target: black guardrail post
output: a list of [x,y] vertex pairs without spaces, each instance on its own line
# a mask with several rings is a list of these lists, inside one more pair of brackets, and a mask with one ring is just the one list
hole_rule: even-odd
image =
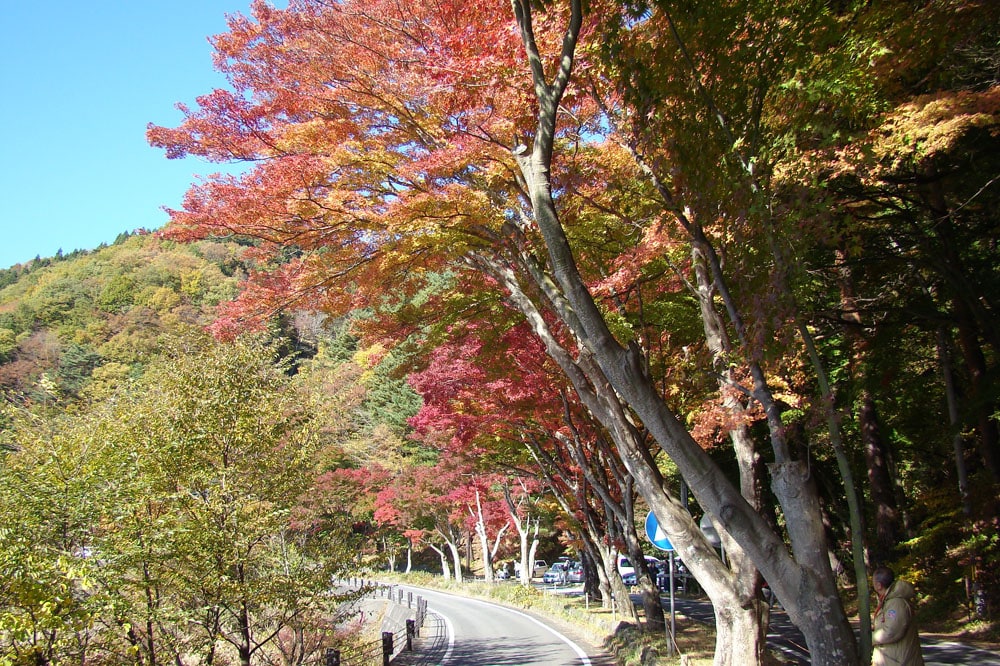
[[393,651],[393,636],[392,632],[382,632],[383,663],[383,666],[389,666]]
[[412,651],[413,649],[412,645],[413,637],[415,633],[415,619],[406,619],[406,647],[407,651]]

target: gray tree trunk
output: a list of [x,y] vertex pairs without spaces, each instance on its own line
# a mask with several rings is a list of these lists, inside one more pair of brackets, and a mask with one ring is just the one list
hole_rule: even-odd
[[[712,355],[724,408],[731,416],[731,421],[736,424],[729,432],[739,470],[740,493],[754,510],[760,513],[762,504],[762,475],[760,455],[745,420],[746,406],[730,383],[735,383],[731,370],[726,363],[726,357],[733,349],[723,321],[716,308],[716,292],[706,254],[696,246],[691,254],[695,280],[694,290],[698,299],[707,346]],[[733,573],[734,592],[740,602],[736,608],[725,609],[725,619],[732,629],[717,632],[716,652],[730,653],[730,664],[761,663],[765,655],[768,614],[762,602],[760,573],[744,549],[724,530],[716,526],[729,560],[730,569]],[[723,626],[720,620],[717,612],[717,626]]]
[[[773,490],[784,512],[791,552],[785,546],[784,541],[752,508],[684,428],[677,416],[668,408],[647,373],[640,350],[633,344],[626,348],[617,342],[578,271],[573,253],[561,225],[552,194],[550,172],[559,103],[569,81],[583,13],[581,0],[571,0],[571,16],[564,37],[562,55],[550,81],[534,40],[530,0],[512,0],[532,73],[538,106],[537,123],[530,151],[526,145],[513,147],[527,189],[533,220],[543,237],[559,297],[565,299],[564,320],[579,342],[581,362],[592,359],[608,383],[596,385],[598,395],[612,411],[612,392],[631,408],[678,468],[699,501],[740,544],[762,572],[800,630],[804,632],[814,665],[858,664],[857,644],[843,609],[829,561],[817,494],[805,463],[791,459],[781,438],[781,420],[762,373],[755,373],[755,391],[767,411],[776,461],[770,465]],[[636,480],[636,488],[667,528],[691,523],[680,535],[669,534],[693,572],[704,576],[706,593],[714,600],[732,596],[729,573],[714,554],[703,553],[704,542],[686,509],[665,493],[659,471],[647,461],[648,451],[620,450],[623,461]]]

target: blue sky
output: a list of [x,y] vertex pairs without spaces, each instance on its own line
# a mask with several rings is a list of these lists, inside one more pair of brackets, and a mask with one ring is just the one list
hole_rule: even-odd
[[196,175],[218,171],[219,167],[197,159],[167,160],[161,150],[149,147],[144,138],[147,122],[175,127],[183,118],[174,106],[178,101],[193,106],[196,97],[226,84],[213,68],[208,37],[226,31],[225,15],[249,12],[249,0],[49,0],[42,2],[4,1],[0,32],[0,129],[0,268],[76,249],[93,249],[103,242],[110,243],[123,231],[160,228],[168,219],[160,207],[179,207],[183,194]]

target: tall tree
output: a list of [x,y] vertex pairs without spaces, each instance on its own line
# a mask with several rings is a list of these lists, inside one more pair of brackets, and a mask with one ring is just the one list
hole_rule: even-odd
[[167,443],[173,473],[168,494],[178,528],[187,535],[173,544],[173,558],[182,564],[185,579],[202,590],[194,601],[200,607],[217,610],[203,627],[207,637],[220,638],[234,647],[241,663],[249,665],[254,654],[272,645],[282,628],[318,610],[302,603],[308,599],[318,599],[339,567],[336,557],[310,558],[339,542],[342,548],[348,545],[343,524],[328,524],[319,532],[293,529],[292,510],[311,484],[317,435],[284,375],[261,345],[241,343],[207,349],[181,349],[171,364],[147,375],[160,409],[155,420]]
[[[43,561],[28,553],[25,541],[3,539],[4,554],[18,550],[25,563],[9,570],[15,583],[29,564],[37,581],[49,581],[30,596],[21,584],[11,586],[19,598],[3,599],[4,636],[13,638],[12,651],[37,653],[40,663],[95,660],[171,663],[197,655],[206,660],[236,658],[248,664],[255,654],[277,655],[280,647],[295,653],[316,649],[338,618],[340,598],[328,594],[329,580],[350,565],[350,524],[343,520],[310,521],[296,512],[302,495],[311,487],[317,446],[316,427],[284,368],[274,363],[273,350],[258,341],[221,345],[200,334],[175,342],[171,355],[149,365],[143,377],[127,385],[113,398],[50,423],[58,430],[23,425],[15,431],[14,448],[4,465],[6,491],[18,494],[4,497],[4,523],[18,510],[26,528],[36,514],[35,549],[49,554]],[[8,619],[25,628],[21,611],[31,599],[54,613],[29,612],[35,619],[33,647],[22,644],[24,636]]]
[[[234,18],[230,33],[216,39],[221,66],[237,90],[207,95],[179,129],[150,128],[150,139],[174,157],[193,152],[215,159],[258,159],[260,165],[246,178],[214,181],[195,189],[173,217],[177,236],[192,238],[229,229],[258,239],[262,259],[291,244],[300,251],[291,263],[262,265],[231,314],[266,313],[293,299],[322,295],[322,306],[334,310],[372,301],[370,287],[391,281],[405,299],[421,290],[433,275],[449,275],[461,289],[493,283],[525,318],[614,441],[643,498],[670,529],[719,608],[742,608],[755,586],[739,585],[706,544],[679,502],[667,495],[635,424],[649,432],[687,478],[698,501],[743,548],[806,634],[816,663],[850,663],[857,655],[835,584],[810,462],[788,439],[773,383],[809,356],[819,386],[827,372],[802,308],[808,271],[794,272],[796,228],[814,209],[798,207],[791,181],[809,161],[779,163],[783,136],[822,145],[822,129],[807,122],[818,92],[797,78],[800,64],[830,63],[843,68],[820,80],[826,85],[845,71],[851,90],[864,91],[865,72],[843,63],[871,61],[879,52],[876,39],[839,51],[836,44],[856,45],[849,33],[822,28],[853,26],[851,7],[801,2],[787,18],[765,3],[729,3],[682,18],[643,6],[623,20],[619,8],[593,4],[587,17],[578,3],[513,4],[513,19],[496,5],[413,4],[404,15],[390,3],[321,5],[294,1],[286,11],[256,5],[254,19]],[[721,308],[747,378],[746,387],[769,428],[769,475],[787,531],[776,530],[701,449],[664,396],[662,376],[653,376],[647,338],[624,324],[620,284],[613,295],[598,288],[613,258],[654,254],[658,232],[679,222],[686,242],[705,258],[714,291],[702,304]],[[646,38],[635,51],[653,56],[651,63],[620,68],[630,74],[667,74],[653,105],[632,97],[602,116],[576,80],[602,83],[589,48],[593,18]],[[604,160],[588,159],[589,145],[604,138],[616,108],[627,108],[634,121],[672,138],[656,154],[631,144],[648,187],[607,188],[611,173],[627,173],[613,149],[602,145]],[[721,617],[720,663],[754,658],[735,653],[744,642],[731,639],[735,620]],[[644,49],[654,25],[665,25],[674,47]],[[395,311],[413,329],[431,312]],[[470,300],[452,291],[435,303],[459,307]],[[824,409],[837,396],[827,382],[815,404]],[[840,441],[835,412],[830,410],[829,443]],[[841,464],[843,494],[851,491],[850,466]],[[729,361],[724,342],[712,348],[717,360]],[[788,364],[767,362],[793,348]],[[582,35],[585,58],[577,69],[577,45]],[[659,212],[642,197],[659,193]],[[495,93],[486,105],[480,93],[487,86]],[[740,282],[722,269],[738,266]],[[863,96],[865,113],[878,106]],[[608,200],[592,196],[602,185]],[[848,105],[832,105],[834,118]]]

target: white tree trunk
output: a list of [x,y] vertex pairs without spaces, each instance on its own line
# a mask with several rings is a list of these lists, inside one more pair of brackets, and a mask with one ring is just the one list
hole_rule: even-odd
[[438,553],[440,559],[442,572],[442,576],[446,581],[451,579],[451,573],[446,554],[443,548],[439,548],[433,544],[428,544],[434,551]]
[[460,544],[454,541],[449,540],[447,544],[451,552],[454,568],[456,581],[461,582],[464,580],[464,574],[461,561]]

